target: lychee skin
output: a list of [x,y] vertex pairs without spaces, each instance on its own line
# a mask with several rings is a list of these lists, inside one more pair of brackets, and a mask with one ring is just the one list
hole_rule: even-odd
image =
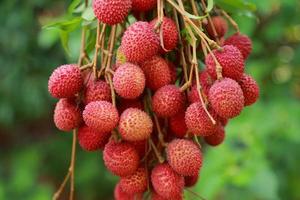
[[[172,50],[175,49],[178,43],[178,31],[176,25],[176,24],[172,19],[167,17],[163,17],[163,20],[161,24],[160,30],[162,31],[163,44],[163,46],[161,42],[161,45],[163,47],[165,48],[161,50],[163,51],[161,52],[167,52]],[[150,22],[151,26],[154,28],[156,24],[158,19],[156,18]]]
[[[207,136],[212,134],[215,133],[215,132],[217,128],[217,124],[213,124],[213,123],[205,111],[201,103],[199,102],[195,102],[188,107],[185,114],[185,121],[189,131],[194,134],[200,136]],[[208,111],[212,115],[214,119],[216,118],[210,108]]]
[[120,188],[120,183],[118,183],[115,187],[114,192],[114,196],[115,200],[142,200],[142,194],[128,194],[122,190],[121,186]]
[[171,117],[175,115],[184,109],[185,103],[185,97],[184,95],[177,86],[173,85],[166,85],[156,91],[152,99],[152,107],[154,112],[160,117]]
[[80,91],[83,85],[83,79],[81,75],[80,70],[76,64],[70,64],[66,65],[63,65],[54,70],[52,74],[49,79],[48,86],[48,90],[51,95],[56,98],[70,98]]
[[153,129],[153,123],[151,119],[147,113],[139,109],[135,108],[127,108],[121,115],[119,125],[119,131],[121,136],[124,140],[131,141],[137,141],[144,140],[150,137],[150,135]]
[[191,187],[195,186],[198,181],[199,177],[199,174],[191,176],[186,176],[184,177],[185,183],[185,187]]
[[125,177],[121,177],[120,181],[120,185],[123,191],[129,194],[143,193],[144,192],[147,190],[147,173],[145,168],[141,167],[134,172],[134,173],[130,175]]
[[131,8],[132,4],[131,0],[93,0],[93,10],[95,15],[98,19],[99,21],[109,25],[114,25],[122,22],[127,16]]
[[121,177],[128,176],[132,174],[138,169],[139,161],[139,157],[137,152],[134,147],[130,144],[125,142],[119,143],[113,142],[115,141],[110,141],[110,142],[106,144],[103,153],[103,157],[104,163],[108,170],[114,174],[114,175],[121,176]]
[[146,86],[152,90],[156,90],[162,87],[171,83],[172,79],[171,75],[172,71],[171,71],[167,61],[164,59],[158,56],[153,56],[152,58],[144,62],[141,66],[146,78]]
[[242,54],[244,59],[246,60],[250,54],[252,50],[252,42],[250,38],[246,35],[238,33],[236,33],[225,40],[224,44],[227,45],[231,45],[235,46],[239,49]]
[[85,126],[81,126],[78,130],[78,139],[79,143],[82,148],[83,149],[87,151],[95,151],[104,148],[105,145],[108,141],[111,134],[109,133],[99,133],[88,127],[89,126],[83,125]]
[[134,146],[138,153],[140,158],[143,158],[145,156],[147,149],[148,144],[148,140],[138,140],[140,141],[136,141],[128,142]]
[[225,136],[225,131],[223,126],[219,126],[217,132],[209,136],[205,137],[204,138],[205,142],[211,146],[217,146],[224,142]]
[[161,196],[167,199],[173,199],[181,195],[183,191],[184,185],[184,178],[178,174],[173,170],[169,164],[163,163],[165,164],[160,164],[156,165],[152,171],[151,175],[151,179],[152,185],[156,193]]
[[101,133],[105,133],[110,132],[116,127],[119,120],[119,115],[117,110],[110,102],[104,101],[95,101],[86,105],[86,106],[83,112],[83,118],[87,126],[88,126],[94,130]]
[[[228,26],[227,22],[224,18],[219,16],[211,17],[212,23],[214,26],[217,34],[217,38],[221,38],[226,34],[228,30]],[[212,38],[216,39],[213,29],[210,23],[208,22],[206,29],[211,38]]]
[[126,58],[127,62],[129,62],[138,63],[143,62],[149,59],[158,53],[160,47],[159,44],[159,39],[150,24],[147,22],[138,21],[133,24],[127,28],[122,38],[121,45],[122,52],[123,52]]
[[239,84],[235,81],[229,78],[225,78],[223,79],[215,82],[210,89],[209,94],[209,102],[210,102],[213,109],[220,117],[225,118],[232,118],[238,116],[241,112],[244,106],[244,99],[243,92]]
[[126,99],[134,99],[138,97],[143,93],[145,86],[145,82],[146,82],[144,73],[143,72],[139,67],[133,64],[129,63],[125,63],[118,68],[114,74],[113,80],[113,84],[114,88],[117,93],[117,94]]
[[245,102],[244,103],[245,106],[248,106],[253,104],[257,101],[259,97],[260,91],[259,87],[256,81],[250,75],[244,74],[240,80],[238,82],[242,89],[244,97]]
[[197,175],[202,165],[202,154],[200,150],[196,144],[189,140],[185,139],[175,139],[170,143],[168,144],[166,152],[167,152],[167,158],[168,162],[175,172],[176,172],[181,175],[186,176],[190,176]]
[[[168,200],[168,199],[163,197],[159,195],[155,192],[153,191],[151,194],[151,200]],[[179,195],[175,197],[172,197],[172,200],[183,200],[182,194]]]
[[186,134],[188,130],[185,121],[185,113],[183,112],[179,112],[179,113],[175,115],[169,119],[169,127],[172,133],[176,135],[179,138],[183,138]]
[[75,128],[77,128],[80,124],[82,120],[81,113],[81,111],[73,100],[64,98],[65,99],[60,99],[57,103],[54,112],[54,122],[57,128],[62,131],[70,131]]
[[106,82],[101,80],[97,81],[94,81],[92,80],[88,82],[84,95],[84,101],[85,105],[89,104],[90,102],[97,101],[106,101],[111,102],[111,92],[110,87]]
[[154,9],[157,3],[157,1],[155,0],[132,0],[132,10],[142,12],[148,11]]
[[[223,77],[227,77],[235,80],[239,80],[242,76],[244,72],[244,61],[243,57],[241,53],[235,46],[231,45],[226,45],[222,47],[222,50],[213,50],[213,53],[220,64],[222,68],[222,73]],[[205,62],[209,75],[214,79],[217,79],[216,70],[216,64],[211,54],[210,54],[206,57]]]

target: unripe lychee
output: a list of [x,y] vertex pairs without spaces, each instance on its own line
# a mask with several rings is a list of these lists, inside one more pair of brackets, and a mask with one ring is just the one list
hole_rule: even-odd
[[137,66],[133,64],[129,63],[126,63],[122,65],[115,71],[113,79],[113,84],[114,88],[117,93],[117,94],[126,99],[134,99],[138,97],[143,93],[145,86],[145,76],[142,70]]
[[217,146],[223,142],[225,138],[225,132],[224,127],[220,125],[217,130],[216,133],[213,134],[209,136],[205,137],[204,138],[205,142],[210,145],[213,146]]
[[225,40],[224,44],[227,45],[231,45],[235,46],[239,49],[242,54],[245,60],[246,59],[247,59],[252,50],[252,42],[250,38],[246,35],[238,33],[236,33]]
[[153,129],[153,123],[151,119],[147,113],[139,109],[135,108],[127,108],[121,115],[119,125],[119,131],[123,139],[129,141],[135,141],[144,140],[150,137],[150,135]]
[[48,86],[48,90],[51,95],[56,98],[68,98],[72,97],[81,90],[81,89],[83,85],[83,79],[81,75],[80,70],[76,64],[71,64],[67,65],[63,65],[54,70],[52,74],[49,79]]
[[129,194],[143,193],[143,192],[147,190],[147,180],[148,178],[147,173],[145,168],[141,167],[140,167],[132,174],[128,176],[122,177],[121,177],[120,181],[120,185],[123,191]]
[[[222,47],[222,50],[213,50],[212,52],[215,56],[222,68],[222,73],[223,77],[227,77],[235,80],[239,80],[242,76],[244,71],[244,61],[243,57],[241,53],[235,46],[231,45],[226,45]],[[210,54],[206,57],[205,62],[209,75],[214,79],[217,79],[216,70],[216,64],[211,54]]]
[[144,62],[141,66],[146,78],[146,86],[152,90],[156,90],[166,85],[170,84],[172,80],[170,68],[167,61],[164,59],[158,56],[153,56],[152,58]]
[[106,144],[103,153],[103,157],[104,163],[108,170],[112,172],[114,174],[121,177],[126,176],[128,176],[132,174],[138,169],[139,161],[139,157],[137,152],[134,147],[130,144],[125,142],[117,143],[113,141],[110,141],[110,142]]
[[83,125],[85,126],[81,126],[78,130],[78,139],[79,143],[82,148],[83,149],[87,151],[96,151],[96,150],[104,148],[105,145],[108,141],[111,134],[109,133],[99,133],[88,127],[89,126]]
[[[211,18],[211,20],[212,24],[209,22],[207,22],[206,29],[211,38],[215,39],[217,38],[221,38],[227,33],[228,29],[228,25],[226,20],[222,17],[218,16],[215,16]],[[216,28],[215,29],[217,35],[214,34],[213,27],[210,25],[212,25]]]
[[[207,136],[212,134],[216,132],[217,124],[213,124],[213,123],[206,112],[205,111],[201,103],[199,102],[195,102],[188,107],[185,114],[185,121],[189,131],[194,134],[200,136]],[[208,109],[209,112],[213,117],[215,119],[214,115],[216,115],[210,110],[212,109]]]
[[128,194],[122,190],[121,186],[120,188],[120,183],[118,183],[115,187],[114,192],[114,196],[115,200],[142,200],[142,194]]
[[100,22],[110,25],[114,25],[122,22],[127,16],[131,8],[132,4],[131,0],[93,0],[93,8],[95,16],[97,17]]
[[161,196],[167,199],[173,199],[176,197],[181,195],[183,191],[184,185],[184,177],[178,174],[172,169],[170,165],[165,163],[166,164],[160,164],[156,165],[152,171],[151,175],[151,179],[152,185],[156,193]]
[[154,9],[157,3],[157,0],[132,0],[132,10],[142,12],[148,11],[153,9],[153,7]]
[[169,127],[173,134],[175,134],[177,137],[182,138],[186,135],[188,129],[185,123],[185,114],[182,110],[182,112],[180,112],[169,119]]
[[[163,20],[160,26],[160,31],[162,31],[162,37],[163,41],[162,42],[161,40],[161,47],[164,47],[164,49],[162,49],[162,52],[167,52],[172,50],[175,49],[178,43],[178,31],[176,25],[176,24],[172,19],[167,17],[163,17]],[[151,25],[154,29],[158,19],[156,18],[150,22]],[[163,44],[162,43],[163,42]]]
[[209,100],[213,109],[220,117],[227,118],[232,118],[238,116],[241,112],[244,106],[244,99],[243,92],[239,84],[235,81],[229,78],[225,78],[223,79],[215,82],[210,89],[209,94]]
[[110,86],[104,81],[100,80],[96,81],[90,80],[87,85],[86,88],[84,95],[84,103],[87,104],[94,101],[106,101],[111,102],[111,93]]
[[177,86],[173,85],[166,85],[156,91],[152,99],[152,108],[155,113],[160,117],[171,117],[175,115],[179,112],[183,110],[185,105],[185,97],[184,95]]
[[141,99],[137,98],[138,99],[121,99],[119,103],[118,102],[117,107],[120,115],[121,114],[127,109],[130,108],[137,108],[141,110],[143,110],[143,104]]
[[103,133],[110,132],[116,127],[119,120],[119,115],[117,110],[110,102],[104,101],[95,101],[86,105],[86,106],[83,112],[83,118],[87,126],[88,126],[98,132]]
[[189,140],[185,139],[175,139],[170,143],[168,144],[166,152],[167,152],[167,159],[169,164],[175,172],[176,172],[181,175],[186,176],[190,176],[197,175],[202,165],[202,154],[200,150],[197,145],[193,142]]
[[124,34],[122,38],[121,45],[122,52],[123,52],[126,58],[127,62],[143,62],[149,59],[158,53],[160,47],[159,44],[159,40],[154,30],[148,22],[146,22],[138,21],[128,27]]
[[75,128],[77,128],[80,124],[82,120],[81,113],[80,109],[78,107],[74,101],[70,99],[60,99],[57,103],[54,112],[54,122],[56,126],[59,130],[66,131],[70,131]]
[[199,178],[199,174],[195,174],[197,175],[189,176],[185,176],[184,179],[185,183],[185,187],[194,187],[192,186],[196,185],[197,182]]
[[250,75],[244,74],[240,80],[238,82],[242,89],[244,97],[245,102],[244,103],[245,106],[247,106],[251,105],[255,103],[259,97],[260,90],[258,85],[255,80]]

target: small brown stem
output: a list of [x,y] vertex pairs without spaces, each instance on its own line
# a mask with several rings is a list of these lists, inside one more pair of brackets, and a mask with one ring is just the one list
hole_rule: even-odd
[[149,141],[152,148],[159,162],[159,163],[163,163],[164,161],[164,159],[161,155],[153,142],[151,138],[150,137]]
[[154,114],[153,115],[154,119],[158,133],[158,137],[160,144],[164,147],[166,147],[167,146],[165,142],[164,141],[164,136],[161,129],[157,116]]
[[206,200],[206,199],[193,191],[187,188],[185,190],[189,192],[198,198],[202,200]]
[[71,175],[70,178],[70,198],[68,199],[72,200],[74,199],[75,185],[75,179],[74,175],[75,171],[75,167],[76,151],[76,147],[77,133],[77,129],[74,129],[73,131],[73,135],[72,150],[70,170]]
[[240,32],[238,24],[234,21],[236,20],[233,20],[233,18],[229,16],[230,15],[223,10],[221,10],[222,15],[226,17],[224,18],[227,18],[228,22],[229,21],[236,31],[238,34]]
[[66,184],[70,177],[70,170],[69,170],[64,179],[59,188],[55,193],[52,198],[52,200],[56,200],[60,198],[59,197],[61,196],[61,194],[63,191],[66,185]]
[[201,143],[199,141],[197,136],[195,134],[194,136],[194,140],[201,150],[202,146]]
[[80,70],[83,71],[85,70],[93,67],[93,63],[89,63],[80,67]]

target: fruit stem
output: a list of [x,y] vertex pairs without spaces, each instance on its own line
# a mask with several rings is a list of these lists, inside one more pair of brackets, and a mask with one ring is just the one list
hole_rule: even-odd
[[153,149],[156,156],[159,162],[159,163],[163,163],[164,161],[164,159],[161,155],[153,142],[151,138],[150,137],[149,141],[152,148]]
[[221,10],[221,14],[226,18],[227,18],[227,19],[233,27],[238,34],[240,32],[238,24],[234,21],[236,20],[233,20],[233,18],[229,16],[229,14],[223,10]]
[[201,143],[199,141],[197,136],[196,135],[192,136],[194,137],[194,140],[201,150],[202,146]]
[[189,192],[195,196],[202,200],[206,200],[207,199],[203,197],[191,190],[187,188],[185,190]]
[[70,178],[70,195],[69,199],[72,200],[74,199],[75,185],[75,180],[74,182],[75,176],[74,178],[75,168],[76,151],[77,129],[74,129],[73,132],[73,136],[72,149],[70,170],[71,175]]

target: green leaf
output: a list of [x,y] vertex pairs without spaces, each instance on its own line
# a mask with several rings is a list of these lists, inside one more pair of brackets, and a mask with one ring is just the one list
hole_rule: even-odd
[[212,10],[214,3],[214,1],[212,0],[208,0],[207,2],[207,6],[205,12],[208,13]]
[[86,8],[82,14],[82,18],[87,21],[93,21],[95,18],[94,11],[93,13],[93,8],[91,7],[87,7],[89,8]]
[[74,9],[77,8],[81,1],[82,0],[73,0],[69,7],[68,8],[68,13],[72,13],[76,10]]
[[74,31],[78,26],[79,28],[80,22],[81,24],[82,19],[81,17],[77,17],[70,20],[71,19],[66,19],[62,21],[54,22],[44,26],[43,29],[56,29],[68,32]]
[[67,54],[70,55],[69,42],[69,32],[64,31],[60,31],[60,37],[62,45]]
[[240,0],[215,0],[216,4],[218,5],[225,10],[232,13],[240,11],[250,11],[254,12],[256,10],[256,6],[255,4],[248,1]]
[[198,19],[199,20],[207,17],[209,15],[207,14],[203,16],[199,16],[193,15],[187,12],[185,12],[184,15],[185,16],[191,19]]

